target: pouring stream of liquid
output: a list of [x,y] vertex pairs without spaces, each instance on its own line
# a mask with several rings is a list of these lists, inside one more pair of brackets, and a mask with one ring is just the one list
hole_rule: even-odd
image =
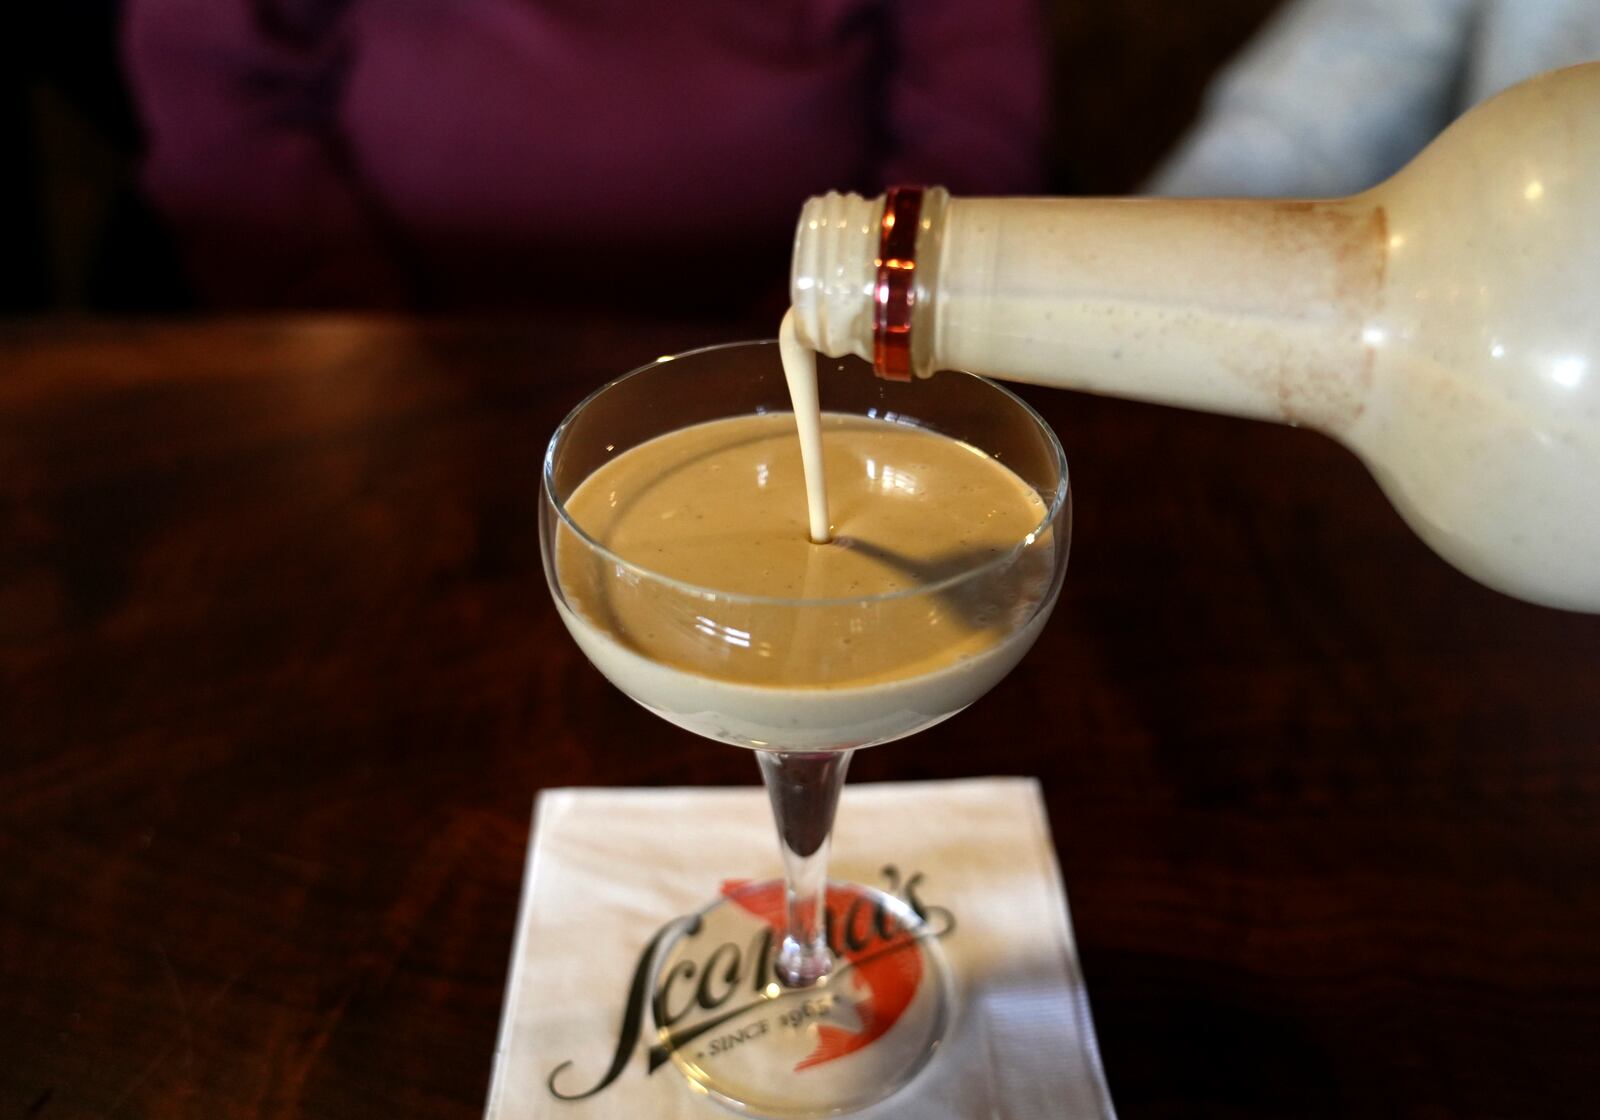
[[821,423],[815,352],[800,342],[796,336],[792,310],[785,312],[779,331],[779,351],[798,429],[807,496],[809,535],[813,543],[824,544],[832,538],[823,466]]

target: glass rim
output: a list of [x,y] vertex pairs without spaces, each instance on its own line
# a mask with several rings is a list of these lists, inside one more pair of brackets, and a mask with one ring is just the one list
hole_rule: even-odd
[[618,554],[596,540],[580,526],[554,492],[553,479],[556,449],[575,421],[590,404],[616,386],[666,364],[724,350],[777,347],[777,339],[754,339],[706,345],[651,360],[623,373],[590,392],[570,410],[554,430],[546,448],[541,471],[541,490],[562,523],[578,537],[588,551],[645,579],[703,600],[775,607],[835,607],[876,604],[941,593],[983,575],[1010,565],[1033,545],[1063,511],[1070,488],[1067,458],[1055,431],[1029,403],[998,382],[963,370],[940,371],[971,378],[1010,399],[1044,434],[1057,465],[1058,481],[1043,516],[1023,538],[1007,552],[987,559],[971,568],[931,583],[873,595],[836,598],[800,598],[741,593],[698,584],[660,573]]

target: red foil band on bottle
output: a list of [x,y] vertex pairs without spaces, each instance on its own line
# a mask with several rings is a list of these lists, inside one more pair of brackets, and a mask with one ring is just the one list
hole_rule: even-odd
[[880,229],[874,297],[873,342],[874,368],[876,375],[887,380],[908,381],[912,378],[911,345],[912,318],[915,302],[916,245],[923,194],[922,187],[902,187],[888,189]]

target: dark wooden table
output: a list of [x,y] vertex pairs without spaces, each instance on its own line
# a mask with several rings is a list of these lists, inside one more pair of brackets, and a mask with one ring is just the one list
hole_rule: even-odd
[[[680,734],[619,697],[580,657],[548,602],[536,542],[537,464],[553,424],[589,387],[654,354],[718,339],[709,327],[571,318],[514,325],[299,319],[181,324],[26,323],[0,328],[0,1117],[473,1117],[483,1106],[534,791],[561,784],[752,783],[756,769],[742,753]],[[1007,771],[1044,777],[1111,1086],[1124,1116],[1592,1116],[1600,1038],[1600,620],[1525,606],[1473,585],[1417,544],[1352,456],[1310,433],[1058,393],[1032,392],[1073,459],[1077,544],[1060,609],[1028,662],[976,708],[920,738],[859,757],[852,779],[939,778]]]

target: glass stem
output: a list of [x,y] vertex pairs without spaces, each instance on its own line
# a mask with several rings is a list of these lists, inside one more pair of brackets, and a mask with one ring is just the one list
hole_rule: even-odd
[[789,987],[808,987],[828,974],[834,962],[827,943],[825,915],[827,868],[831,833],[838,801],[852,751],[804,752],[757,750],[757,756],[774,814],[785,867],[787,929],[776,959],[776,970],[781,981]]

